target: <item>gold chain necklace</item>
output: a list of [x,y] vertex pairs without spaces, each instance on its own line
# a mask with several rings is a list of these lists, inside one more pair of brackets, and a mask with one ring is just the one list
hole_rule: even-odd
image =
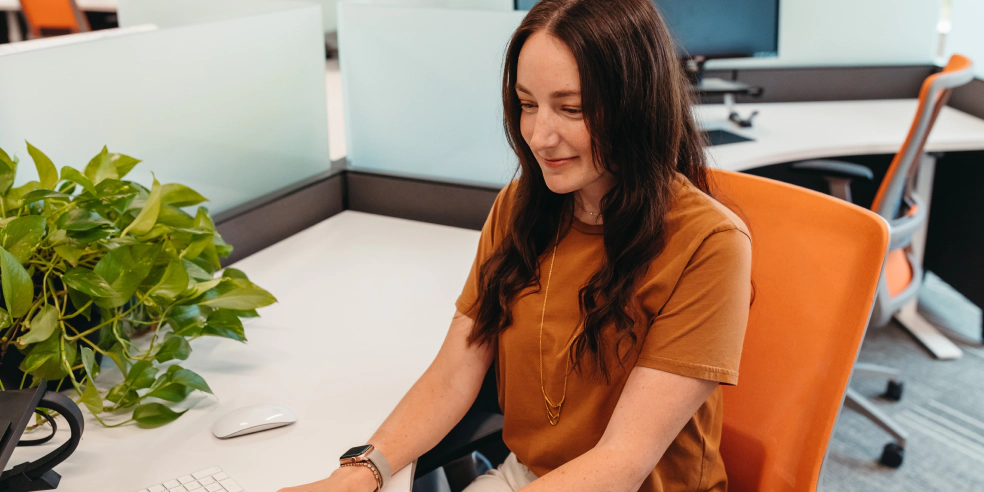
[[597,220],[602,217],[600,212],[591,212],[586,209],[583,205],[582,201],[579,197],[575,197],[575,205],[594,219]]
[[548,396],[544,386],[543,369],[542,340],[543,327],[545,316],[545,311],[551,278],[559,240],[559,228],[558,228],[552,253],[549,271],[544,293],[544,299],[541,314],[541,320],[539,330],[539,354],[540,376],[541,389],[545,404],[548,421],[552,426],[556,426],[560,419],[562,405],[563,405],[566,398],[566,393],[568,377],[570,358],[569,353],[567,359],[567,365],[565,369],[563,391],[562,396],[558,403],[554,403]]

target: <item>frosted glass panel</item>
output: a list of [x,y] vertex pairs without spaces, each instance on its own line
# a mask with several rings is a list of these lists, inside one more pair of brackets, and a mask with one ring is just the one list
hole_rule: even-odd
[[384,5],[410,7],[476,10],[509,11],[514,10],[514,0],[347,0],[354,3],[361,3],[377,5]]
[[501,94],[501,71],[503,55],[509,38],[526,13],[403,8],[347,3],[339,6],[339,36],[349,162],[355,167],[415,175],[500,184],[508,181],[515,167],[516,159],[506,142],[502,127]]
[[[452,9],[491,10],[510,11],[514,9],[514,0],[345,0],[349,2],[410,7],[447,8]],[[323,29],[326,33],[337,31],[337,4],[343,0],[278,0],[282,1],[307,1],[321,5]]]
[[[181,27],[168,28],[0,57],[0,146],[21,158],[19,182],[37,178],[23,141],[28,140],[48,154],[57,165],[82,166],[106,144],[112,150],[145,160],[131,175],[135,180],[149,185],[153,171],[160,181],[185,183],[211,199],[210,210],[219,212],[329,169],[323,36],[317,5],[305,4],[285,10]],[[139,2],[123,0],[120,5],[122,18],[126,18],[126,9]]]
[[[708,69],[783,66],[928,64],[934,61],[938,39],[937,28],[943,0],[780,0],[779,56],[775,58],[753,59],[717,60],[708,63]],[[977,3],[982,0],[966,0]]]
[[958,53],[968,57],[974,62],[977,77],[984,79],[984,0],[951,0],[951,30],[947,38],[946,51],[947,55]]
[[[302,0],[320,5],[321,8],[323,29],[326,33],[336,31],[337,27],[336,15],[337,5],[340,0]],[[294,0],[279,0],[282,1],[296,1]]]
[[150,23],[162,28],[187,25],[280,11],[312,2],[302,0],[118,0],[118,20],[121,27]]

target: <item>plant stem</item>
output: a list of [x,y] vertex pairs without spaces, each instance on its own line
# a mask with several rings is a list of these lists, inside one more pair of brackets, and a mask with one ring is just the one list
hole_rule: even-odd
[[[63,316],[64,319],[71,319],[79,315],[87,308],[93,304],[93,301],[90,299],[84,306],[76,311],[76,312],[69,316]],[[67,306],[67,302],[65,302],[63,306]]]
[[118,314],[108,320],[103,321],[102,323],[75,336],[70,337],[70,339],[74,340],[85,336],[98,330],[104,326],[117,321],[122,317],[130,313],[139,304],[135,304],[135,305],[125,312],[121,314]]
[[149,348],[145,354],[149,355],[153,353],[153,349],[158,337],[158,333],[160,328],[163,323],[173,304],[170,306],[168,306],[162,314],[157,325],[154,329],[154,335],[152,339],[151,344]]
[[92,347],[93,350],[102,354],[106,356],[110,356],[108,352],[98,347],[97,345],[86,338],[82,338],[81,340],[85,342]]
[[[63,367],[67,368],[68,377],[80,396],[82,393],[78,383],[75,378],[71,365],[67,359],[65,352],[64,346],[65,342],[65,336],[63,332],[59,346],[60,356],[62,363]],[[58,389],[60,389],[61,383],[59,383]],[[64,382],[64,378],[63,378],[61,382]]]
[[93,413],[93,416],[103,427],[108,428],[113,428],[121,426],[135,421],[133,418],[129,419],[123,422],[115,424],[107,424],[97,415]]

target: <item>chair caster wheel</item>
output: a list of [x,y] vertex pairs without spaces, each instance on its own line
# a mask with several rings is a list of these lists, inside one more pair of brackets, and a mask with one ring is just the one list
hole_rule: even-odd
[[885,393],[882,396],[887,399],[894,401],[898,401],[901,399],[904,387],[904,383],[900,381],[889,381],[887,385]]
[[893,442],[885,445],[882,455],[879,461],[882,465],[893,468],[899,468],[903,462],[905,453],[904,448]]

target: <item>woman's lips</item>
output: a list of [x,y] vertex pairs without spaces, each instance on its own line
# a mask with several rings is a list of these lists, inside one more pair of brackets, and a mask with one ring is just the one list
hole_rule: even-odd
[[578,157],[574,156],[576,157],[572,157],[560,159],[543,159],[543,164],[549,168],[558,168],[570,163],[574,161]]

